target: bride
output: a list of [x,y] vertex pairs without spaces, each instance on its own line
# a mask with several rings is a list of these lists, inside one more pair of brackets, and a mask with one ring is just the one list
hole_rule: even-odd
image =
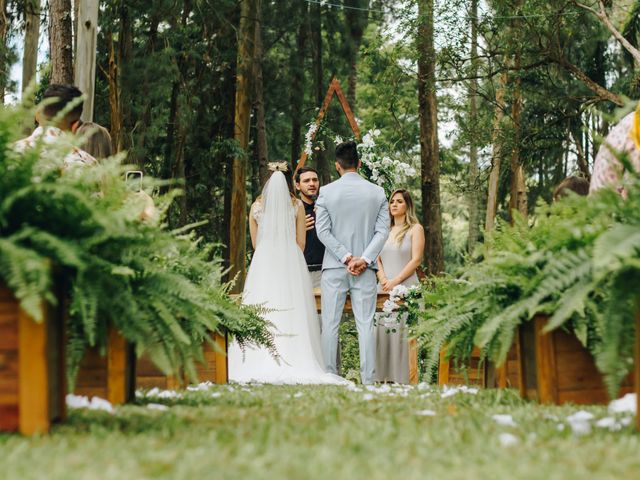
[[243,352],[235,342],[230,345],[228,355],[230,380],[238,382],[254,382],[278,384],[340,384],[348,382],[340,376],[324,372],[320,338],[319,323],[309,274],[303,254],[306,233],[304,205],[292,193],[283,172],[287,172],[287,163],[269,163],[269,168],[273,173],[264,188],[262,196],[255,201],[250,210],[251,238],[255,251],[248,273],[242,297],[245,304],[263,304],[273,311],[265,316],[275,327],[275,342],[280,359],[274,359],[267,350],[248,347]]

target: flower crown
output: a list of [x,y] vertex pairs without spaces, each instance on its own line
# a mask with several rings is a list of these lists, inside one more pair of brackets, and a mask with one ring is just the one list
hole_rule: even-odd
[[281,161],[283,162],[269,162],[268,165],[268,169],[271,171],[277,171],[284,172],[288,171],[288,165],[286,161]]

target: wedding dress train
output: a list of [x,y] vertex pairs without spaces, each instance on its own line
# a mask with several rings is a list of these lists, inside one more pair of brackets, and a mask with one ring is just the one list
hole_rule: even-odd
[[275,327],[275,344],[280,357],[277,361],[264,349],[248,347],[243,352],[235,342],[231,343],[228,354],[230,380],[237,382],[254,382],[276,384],[339,384],[350,383],[341,377],[325,372],[321,347],[319,322],[309,274],[303,254],[296,242],[296,209],[293,203],[283,173],[276,170],[266,184],[260,206],[252,212],[259,226],[255,252],[247,276],[242,298],[244,304],[264,304],[271,312],[265,316]]

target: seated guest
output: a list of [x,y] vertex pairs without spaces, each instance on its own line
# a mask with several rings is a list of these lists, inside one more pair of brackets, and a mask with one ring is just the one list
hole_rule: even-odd
[[562,181],[555,189],[553,193],[553,200],[554,202],[568,195],[570,191],[582,196],[587,196],[589,192],[590,183],[585,177],[569,176]]
[[[415,214],[413,201],[408,190],[398,189],[391,194],[389,204],[391,223],[390,235],[378,258],[378,272],[379,290],[388,294],[398,285],[409,287],[420,283],[416,271],[422,262],[425,243],[424,231]],[[377,338],[376,381],[406,384],[409,382],[409,357],[406,318],[386,319],[384,315],[378,315]]]
[[[45,90],[41,104],[36,113],[36,121],[39,125],[31,135],[15,143],[15,150],[20,151],[35,147],[39,139],[45,143],[52,143],[65,132],[72,132],[74,126],[80,119],[83,107],[82,94],[77,87],[69,85],[52,84]],[[64,157],[64,166],[68,167],[72,165],[93,165],[97,163],[95,158],[82,149],[75,147]],[[61,113],[71,104],[74,106],[61,117]]]
[[98,160],[102,160],[113,155],[112,146],[112,140],[109,131],[99,124],[92,122],[84,122],[80,121],[74,130],[77,135],[83,138],[82,148],[88,153]]
[[295,187],[300,193],[300,198],[305,208],[306,220],[306,240],[304,252],[305,258],[312,281],[312,285],[314,289],[320,288],[320,284],[322,273],[322,264],[325,250],[325,246],[318,238],[315,226],[315,201],[318,196],[320,187],[318,174],[316,170],[310,167],[302,167],[296,171],[295,178]]
[[629,161],[636,171],[640,171],[640,139],[638,126],[640,111],[628,114],[611,130],[598,150],[594,164],[593,173],[590,184],[589,193],[605,188],[613,188],[624,195],[623,180],[625,168],[617,157],[622,154],[626,154]]

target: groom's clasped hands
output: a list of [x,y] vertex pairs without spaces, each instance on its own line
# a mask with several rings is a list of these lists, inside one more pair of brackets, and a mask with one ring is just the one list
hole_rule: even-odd
[[347,269],[350,274],[354,276],[358,276],[362,274],[366,269],[368,265],[364,259],[360,257],[350,257],[347,261]]

